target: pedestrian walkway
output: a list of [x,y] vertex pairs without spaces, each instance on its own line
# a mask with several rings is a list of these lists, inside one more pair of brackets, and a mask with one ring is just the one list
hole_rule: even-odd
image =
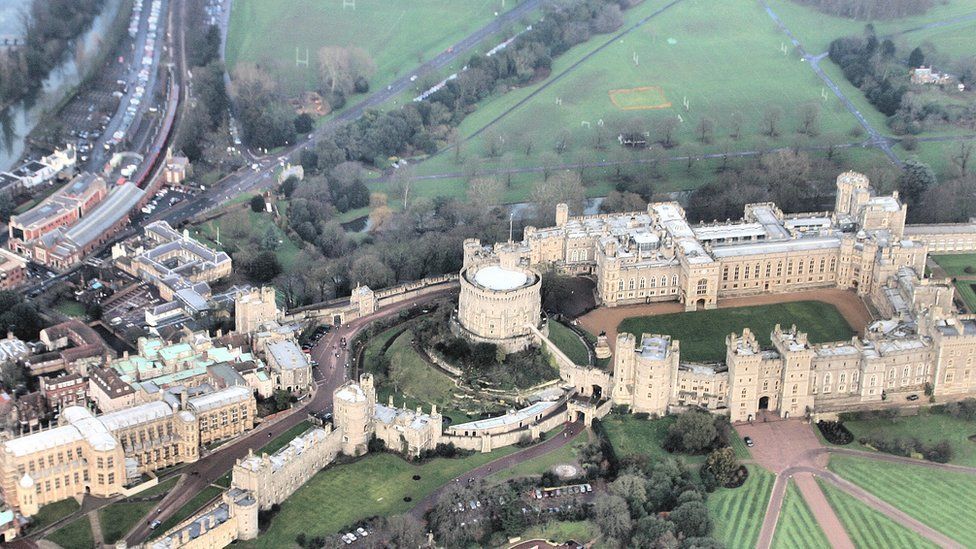
[[92,534],[95,547],[100,547],[104,544],[104,540],[100,523],[99,515],[97,509],[88,513],[87,517],[91,525]]
[[812,426],[799,420],[781,420],[735,425],[738,435],[752,438],[755,445],[751,450],[754,462],[777,474],[756,546],[760,549],[769,549],[779,520],[788,482],[792,479],[824,534],[833,548],[853,549],[853,542],[816,480],[820,478],[886,516],[896,523],[943,547],[962,547],[956,541],[921,522],[856,485],[826,469],[830,453],[835,453],[888,462],[903,463],[949,471],[976,474],[976,468],[947,464],[941,464],[866,451],[824,446],[814,432]]

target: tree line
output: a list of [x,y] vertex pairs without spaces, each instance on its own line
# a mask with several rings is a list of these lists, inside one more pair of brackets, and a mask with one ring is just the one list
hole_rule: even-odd
[[811,6],[825,13],[840,17],[864,20],[882,20],[893,19],[923,14],[933,6],[933,0],[795,0],[799,3]]

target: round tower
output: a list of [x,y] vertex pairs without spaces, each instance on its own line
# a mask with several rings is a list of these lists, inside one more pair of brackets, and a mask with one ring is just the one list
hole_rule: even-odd
[[31,516],[36,514],[39,509],[35,495],[34,482],[30,475],[25,473],[19,481],[19,505],[21,514],[25,516]]

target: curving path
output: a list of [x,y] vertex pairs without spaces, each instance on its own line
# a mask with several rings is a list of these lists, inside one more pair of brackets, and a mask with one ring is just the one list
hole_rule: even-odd
[[921,522],[862,488],[826,469],[829,454],[847,455],[892,463],[908,464],[940,470],[976,475],[976,468],[950,464],[943,464],[886,454],[823,445],[813,432],[811,426],[798,420],[778,420],[736,425],[739,435],[752,437],[757,443],[752,450],[755,462],[776,473],[776,478],[761,528],[757,548],[770,549],[776,529],[789,480],[793,480],[832,547],[854,548],[849,536],[815,479],[822,479],[901,525],[942,547],[962,548],[958,542]]

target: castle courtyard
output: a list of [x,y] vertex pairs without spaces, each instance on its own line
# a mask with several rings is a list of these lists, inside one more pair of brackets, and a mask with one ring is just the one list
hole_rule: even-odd
[[[863,336],[863,328],[873,320],[871,315],[860,296],[853,291],[837,289],[819,289],[806,291],[777,294],[763,294],[751,296],[718,299],[718,309],[736,308],[807,301],[817,301],[832,305],[854,331]],[[614,348],[620,324],[626,319],[680,313],[686,312],[684,305],[677,302],[660,302],[610,308],[606,307],[597,308],[578,318],[579,326],[595,335],[606,331],[608,343]],[[741,326],[735,326],[733,330],[741,330]],[[804,326],[797,327],[805,330]]]

